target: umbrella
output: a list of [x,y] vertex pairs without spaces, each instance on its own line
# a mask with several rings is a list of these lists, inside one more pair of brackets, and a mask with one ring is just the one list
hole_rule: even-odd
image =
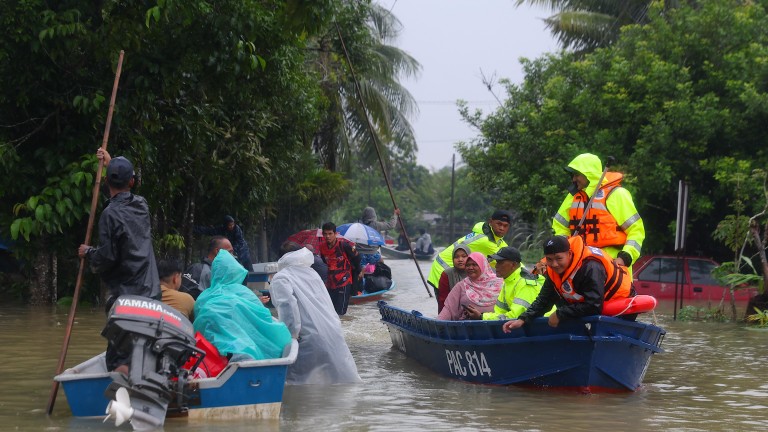
[[300,245],[305,246],[311,245],[315,253],[319,253],[320,242],[322,241],[322,229],[308,229],[300,231],[289,236],[285,241],[291,241]]
[[337,232],[341,234],[345,238],[356,243],[361,243],[373,246],[377,246],[384,245],[385,243],[384,239],[380,232],[364,224],[356,222],[357,223],[349,223],[341,225],[337,227]]

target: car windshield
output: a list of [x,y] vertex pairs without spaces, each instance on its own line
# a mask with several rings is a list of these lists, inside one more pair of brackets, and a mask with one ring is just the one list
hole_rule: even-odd
[[716,264],[708,260],[694,259],[689,259],[688,264],[690,272],[691,280],[693,284],[710,285],[720,285],[717,280],[713,277],[711,272],[716,266]]
[[657,258],[653,258],[642,270],[638,276],[638,280],[656,282],[675,283],[677,280],[682,282],[683,276],[682,271],[679,277],[676,273],[677,263],[677,258],[665,257],[663,258],[659,257]]

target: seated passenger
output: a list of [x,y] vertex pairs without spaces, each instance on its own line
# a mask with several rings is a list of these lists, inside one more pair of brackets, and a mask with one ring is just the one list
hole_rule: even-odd
[[323,281],[311,267],[313,256],[310,251],[294,243],[286,242],[281,247],[282,256],[278,261],[279,271],[272,277],[270,293],[280,320],[287,325],[292,337],[299,341],[299,350],[296,362],[288,367],[286,384],[328,384],[361,382],[354,360],[345,341],[339,318]]
[[447,297],[443,308],[437,318],[441,320],[461,320],[470,319],[466,308],[470,307],[481,312],[492,312],[496,301],[503,284],[503,280],[495,275],[484,255],[478,252],[473,252],[468,257],[465,264],[466,278],[456,284]]
[[[586,246],[582,237],[577,235],[573,237],[555,236],[549,239],[544,246],[547,269],[546,279],[538,296],[531,306],[516,319],[503,323],[503,332],[509,332],[520,327],[537,317],[543,316],[553,305],[557,305],[557,310],[549,316],[548,324],[552,327],[557,327],[560,321],[576,319],[586,316],[597,315],[602,312],[604,301],[635,296],[631,278],[628,276],[626,267],[615,263],[608,255],[599,248]],[[620,317],[631,321],[637,318],[635,314]]]
[[415,249],[414,253],[422,255],[431,255],[435,252],[432,243],[430,234],[428,234],[424,228],[419,230],[420,236],[416,241]]
[[195,300],[190,294],[179,291],[182,281],[182,269],[180,263],[175,260],[159,260],[157,266],[162,294],[161,301],[177,310],[191,321],[193,321]]
[[503,238],[508,232],[512,218],[511,214],[504,210],[496,210],[492,215],[488,222],[478,222],[473,228],[472,232],[458,239],[439,253],[433,262],[430,271],[428,282],[433,288],[437,297],[438,286],[440,277],[444,270],[450,267],[452,263],[451,259],[453,251],[457,245],[464,244],[468,246],[472,252],[480,252],[484,257],[492,254],[496,252],[502,247],[507,245]]
[[492,312],[481,313],[473,308],[467,307],[468,315],[473,319],[491,320],[512,319],[516,318],[526,310],[536,298],[544,281],[544,277],[533,275],[524,269],[521,263],[521,255],[518,249],[508,246],[500,249],[496,254],[490,255],[489,259],[496,260],[496,275],[504,280],[504,284]]
[[402,251],[406,251],[410,250],[407,237],[406,236],[402,229],[401,227],[400,230],[397,240],[397,245],[394,250]]
[[437,298],[438,306],[438,313],[442,311],[446,299],[450,292],[458,282],[466,278],[465,265],[467,259],[471,251],[467,245],[461,244],[454,249],[452,258],[453,266],[445,270],[441,275],[438,286]]
[[285,324],[273,320],[271,314],[256,295],[241,283],[247,275],[247,271],[227,250],[220,250],[212,263],[211,286],[198,297],[194,310],[195,317],[194,326],[195,331],[199,331],[205,338],[213,343],[222,355],[231,356],[231,361],[268,359],[281,357],[285,348],[291,341],[291,335]]

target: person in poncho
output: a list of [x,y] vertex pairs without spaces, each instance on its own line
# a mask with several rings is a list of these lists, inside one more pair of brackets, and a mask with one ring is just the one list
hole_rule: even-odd
[[227,250],[220,250],[213,261],[211,284],[196,300],[194,311],[195,318],[194,329],[199,332],[218,349],[222,355],[231,356],[231,361],[248,360],[258,360],[282,357],[284,350],[291,342],[291,335],[285,324],[273,320],[270,312],[250,289],[241,284],[248,272]]
[[478,252],[472,252],[467,259],[465,265],[466,278],[456,284],[447,297],[443,308],[437,318],[441,320],[460,320],[471,319],[468,314],[468,310],[483,312],[492,312],[500,291],[503,286],[503,280],[496,275],[483,254]]
[[316,271],[312,269],[313,255],[308,249],[288,241],[281,248],[282,256],[278,261],[279,270],[273,277],[270,284],[271,299],[278,313],[279,319],[287,325],[292,337],[298,340],[299,350],[296,362],[288,367],[286,384],[322,384],[355,383],[361,382],[355,362],[345,341],[340,321],[323,282]]

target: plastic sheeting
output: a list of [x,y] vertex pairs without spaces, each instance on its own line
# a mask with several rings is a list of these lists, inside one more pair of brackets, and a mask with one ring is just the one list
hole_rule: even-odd
[[287,384],[317,384],[356,383],[361,382],[354,360],[344,338],[340,321],[331,301],[325,285],[316,272],[310,267],[313,263],[313,255],[308,249],[303,248],[297,251],[288,253],[278,260],[279,271],[273,276],[270,286],[270,294],[272,302],[277,310],[279,319],[287,325],[293,337],[298,339],[299,350],[296,362],[288,368]]
[[214,344],[222,355],[233,354],[232,360],[242,360],[251,359],[258,360],[281,357],[285,346],[291,342],[291,335],[284,323],[274,321],[269,311],[255,294],[240,283],[245,279],[247,272],[228,251],[220,250],[213,262],[211,286],[202,293],[196,301],[194,310],[195,314],[194,328],[205,336],[207,340]]

